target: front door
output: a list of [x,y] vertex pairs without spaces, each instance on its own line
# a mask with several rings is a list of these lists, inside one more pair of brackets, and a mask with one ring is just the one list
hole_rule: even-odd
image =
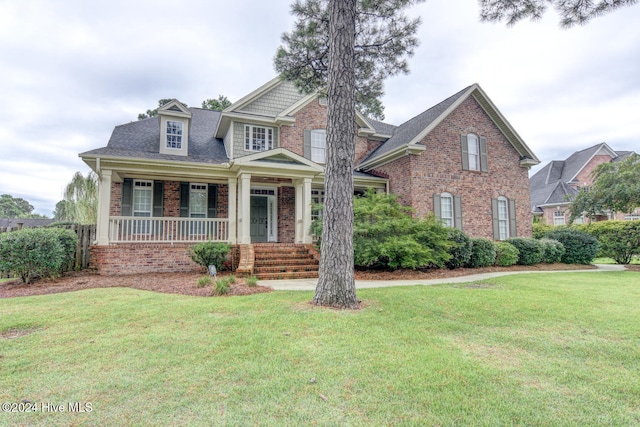
[[263,196],[251,196],[250,205],[250,234],[252,243],[259,242],[267,242],[268,220],[268,198]]

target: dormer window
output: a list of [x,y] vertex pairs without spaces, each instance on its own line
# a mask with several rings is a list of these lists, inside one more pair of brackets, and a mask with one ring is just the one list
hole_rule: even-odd
[[190,124],[192,116],[191,113],[183,104],[176,100],[173,100],[158,109],[160,131],[159,152],[163,154],[175,156],[187,156],[189,151],[188,145]]
[[167,120],[166,131],[166,147],[172,149],[182,149],[182,144],[183,124],[182,122]]

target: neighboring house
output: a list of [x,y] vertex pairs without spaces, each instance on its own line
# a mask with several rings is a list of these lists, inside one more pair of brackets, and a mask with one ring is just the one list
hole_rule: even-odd
[[50,225],[56,221],[53,219],[47,219],[19,218],[0,218],[0,232],[15,231],[19,230],[23,228],[34,228],[45,227]]
[[[186,271],[195,267],[186,255],[187,248],[197,241],[218,240],[240,245],[242,262],[251,259],[255,242],[275,242],[287,244],[311,244],[310,226],[314,213],[311,204],[323,201],[327,99],[320,93],[300,94],[291,83],[276,78],[233,104],[222,112],[187,107],[175,100],[159,108],[157,117],[117,126],[106,147],[79,154],[100,178],[97,242],[93,249],[95,266],[104,273],[151,271]],[[398,127],[357,115],[353,133],[356,140],[354,182],[357,194],[369,188],[398,194],[403,203],[414,208],[417,216],[434,214],[448,225],[462,229],[469,235],[499,240],[514,236],[531,236],[531,224],[528,168],[540,162],[478,85],[473,84]]]
[[[543,223],[556,226],[568,224],[570,213],[569,209],[571,202],[580,189],[591,186],[593,182],[592,173],[599,164],[618,161],[633,153],[629,151],[615,151],[604,142],[574,153],[564,160],[555,160],[550,162],[530,178],[532,211],[534,215],[540,217]],[[597,217],[595,221],[610,219],[640,219],[640,211],[631,214],[613,213]],[[588,218],[579,217],[574,221],[581,224],[590,220]]]

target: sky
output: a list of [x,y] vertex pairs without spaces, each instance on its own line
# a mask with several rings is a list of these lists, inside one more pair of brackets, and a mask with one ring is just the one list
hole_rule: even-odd
[[[198,108],[203,100],[224,95],[234,102],[276,76],[272,61],[283,34],[293,28],[289,0],[172,0],[0,0],[0,116],[4,122],[0,127],[0,193],[23,198],[35,207],[34,212],[50,216],[76,171],[85,175],[90,171],[77,154],[106,145],[115,126],[137,120],[137,114],[156,107],[160,98],[174,98]],[[605,141],[615,150],[640,150],[640,4],[618,10],[573,29],[560,29],[558,15],[551,9],[539,22],[524,21],[508,28],[504,23],[480,23],[478,0],[428,0],[406,11],[411,16],[420,16],[423,21],[418,33],[420,45],[409,60],[411,74],[394,76],[385,82],[385,122],[398,125],[473,83],[478,83],[542,162],[534,171],[549,161],[563,159],[574,152]]]

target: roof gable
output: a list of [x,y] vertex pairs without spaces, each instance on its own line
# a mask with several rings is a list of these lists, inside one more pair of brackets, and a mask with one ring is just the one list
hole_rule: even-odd
[[232,170],[253,166],[256,167],[263,167],[305,171],[309,172],[320,173],[324,172],[324,168],[316,163],[309,160],[284,148],[278,148],[259,152],[250,155],[244,156],[234,160],[232,166]]
[[394,129],[386,128],[393,131],[393,135],[366,159],[359,166],[366,170],[393,160],[409,151],[415,150],[420,142],[438,125],[467,99],[473,97],[514,147],[521,157],[521,165],[526,166],[531,166],[539,163],[539,160],[497,108],[478,84],[473,84],[455,94],[411,119]]

